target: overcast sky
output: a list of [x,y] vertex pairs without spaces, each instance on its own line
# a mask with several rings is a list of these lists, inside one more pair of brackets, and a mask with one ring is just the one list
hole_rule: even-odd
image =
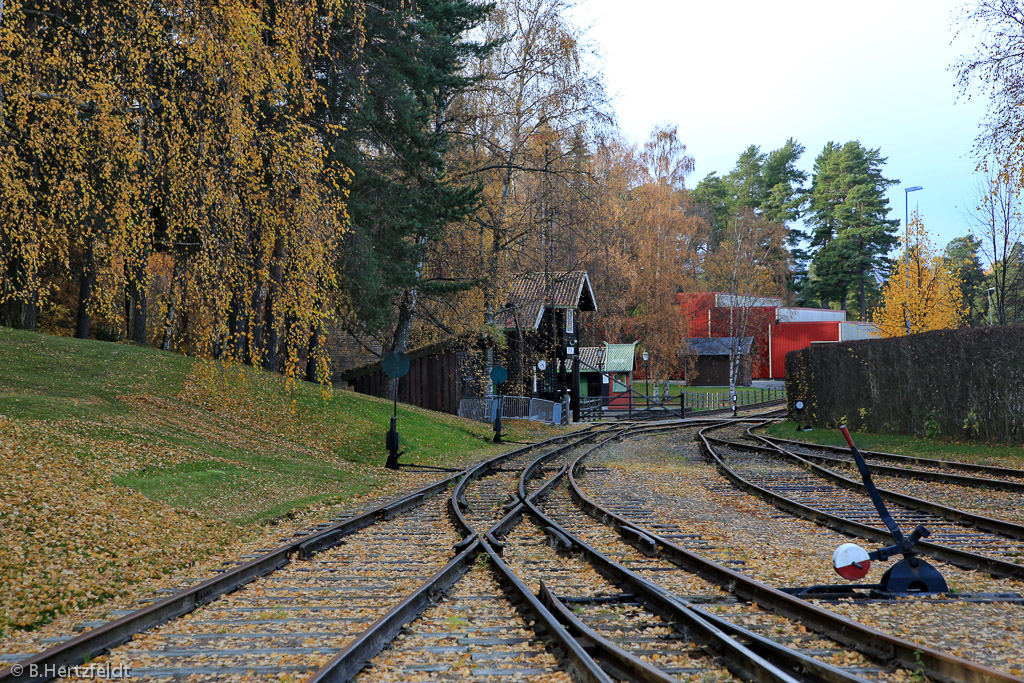
[[581,0],[573,15],[601,52],[604,71],[621,129],[633,142],[642,142],[656,123],[675,123],[697,166],[688,185],[692,187],[709,172],[728,173],[742,150],[752,143],[769,152],[793,136],[807,148],[800,165],[808,172],[826,142],[857,140],[888,158],[883,175],[901,182],[889,189],[890,217],[904,219],[904,187],[922,185],[924,190],[910,194],[910,212],[918,205],[927,226],[940,246],[967,231],[962,213],[975,207],[976,185],[972,147],[985,111],[986,97],[960,98],[950,65],[975,44],[969,32],[954,39],[962,2],[951,0],[863,0],[854,4],[804,0],[705,2],[665,0]]

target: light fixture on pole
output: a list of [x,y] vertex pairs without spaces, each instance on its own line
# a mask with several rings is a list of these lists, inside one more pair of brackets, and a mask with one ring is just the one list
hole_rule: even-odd
[[922,190],[923,186],[914,186],[905,188],[905,232],[907,240],[906,248],[909,248],[909,193],[912,192]]
[[647,393],[649,395],[651,390],[650,387],[649,364],[649,352],[645,350],[642,354],[642,358],[645,364],[645,381]]
[[991,326],[993,325],[992,306],[992,300],[991,295],[994,290],[995,292],[995,287],[990,287],[987,289],[988,303],[988,309],[990,325]]

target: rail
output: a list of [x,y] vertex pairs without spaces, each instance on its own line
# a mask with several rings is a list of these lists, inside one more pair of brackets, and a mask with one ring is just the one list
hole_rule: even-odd
[[[581,472],[584,459],[597,449],[592,448],[583,453],[567,469],[570,493],[579,506],[592,517],[612,527],[628,542],[635,543],[639,536],[655,543],[655,551],[680,566],[752,603],[763,605],[780,614],[799,621],[809,628],[865,654],[885,660],[892,660],[907,668],[940,681],[1020,681],[1016,676],[953,655],[888,634],[835,614],[816,605],[769,586],[686,549],[659,535],[658,531],[634,523],[617,513],[602,506],[584,493],[575,477]],[[719,463],[719,470],[723,470],[724,463],[719,460],[708,442],[712,438],[703,433],[715,427],[711,426],[697,432],[705,450]],[[723,426],[737,421],[729,421],[717,425]]]

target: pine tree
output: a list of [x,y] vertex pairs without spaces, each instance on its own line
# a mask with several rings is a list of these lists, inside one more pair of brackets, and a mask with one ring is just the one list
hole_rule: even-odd
[[758,146],[751,145],[741,153],[733,170],[725,178],[710,173],[697,186],[693,192],[693,197],[699,209],[698,213],[712,225],[712,249],[716,248],[736,217],[748,210],[770,221],[786,227],[787,254],[780,248],[776,254],[777,259],[795,262],[796,270],[789,283],[791,289],[797,288],[806,256],[800,247],[804,236],[793,223],[800,219],[807,192],[802,187],[808,175],[795,165],[806,148],[791,137],[781,148],[765,153]]
[[824,307],[837,301],[845,311],[848,297],[855,292],[859,302],[861,320],[866,318],[869,292],[874,286],[874,277],[886,263],[886,255],[896,243],[895,231],[900,221],[887,219],[888,203],[884,193],[887,187],[898,182],[883,177],[881,168],[886,161],[878,149],[867,149],[855,140],[840,146],[834,142],[828,142],[815,161],[807,222],[811,229],[810,244],[813,251],[807,294],[818,299]]
[[[457,184],[447,173],[444,156],[448,153],[452,99],[474,81],[464,74],[465,61],[485,56],[492,47],[465,38],[468,32],[482,21],[492,6],[457,0],[426,0],[412,4],[395,0],[379,4],[358,4],[335,28],[333,39],[338,48],[333,51],[336,60],[325,65],[321,79],[327,92],[324,120],[344,127],[333,140],[333,155],[352,170],[348,208],[352,229],[345,242],[340,266],[346,324],[351,328],[378,336],[387,347],[404,350],[419,295],[451,287],[423,279],[423,263],[428,245],[439,238],[445,225],[463,218],[477,206],[479,188]],[[345,58],[354,51],[359,57],[353,61]]]

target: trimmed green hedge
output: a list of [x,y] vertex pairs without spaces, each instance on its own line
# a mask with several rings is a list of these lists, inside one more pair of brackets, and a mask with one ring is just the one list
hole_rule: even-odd
[[802,397],[808,404],[800,421],[818,426],[834,426],[844,422],[854,429],[1015,443],[1024,442],[1024,326],[938,331],[896,338],[820,344],[786,354],[787,396],[791,415],[795,415],[793,401]]

